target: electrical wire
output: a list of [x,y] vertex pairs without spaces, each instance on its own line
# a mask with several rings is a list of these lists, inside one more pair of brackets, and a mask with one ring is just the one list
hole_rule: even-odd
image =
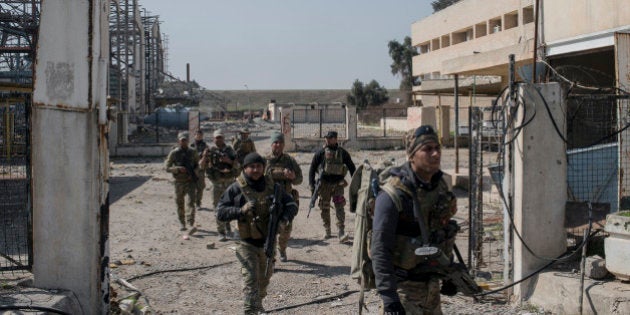
[[[568,251],[558,256],[556,260],[548,262],[548,263],[521,279],[503,287],[493,290],[481,293],[474,295],[477,297],[484,296],[502,291],[512,287],[540,273],[555,263],[569,258],[576,254],[578,250],[584,246],[587,242],[589,240],[597,234],[603,230],[599,229],[594,232],[585,240],[583,240],[581,244],[571,253],[567,255]],[[566,257],[562,257],[566,255]]]
[[62,310],[50,307],[39,306],[29,305],[0,305],[0,311],[22,311],[29,312],[36,311],[49,312],[62,315],[69,315],[71,314]]
[[267,313],[278,312],[291,309],[297,308],[303,306],[322,303],[323,302],[327,302],[333,300],[331,299],[340,298],[344,298],[344,297],[360,292],[357,290],[349,290],[333,296],[317,299],[302,303],[286,306],[280,307],[273,309],[264,311]]
[[156,271],[132,277],[128,279],[125,280],[128,282],[130,282],[144,278],[158,274],[173,272],[179,272],[192,271],[206,269],[210,269],[223,266],[226,265],[232,264],[236,261],[229,261],[231,262],[219,263],[221,264],[203,266],[186,268],[171,269],[165,270]]

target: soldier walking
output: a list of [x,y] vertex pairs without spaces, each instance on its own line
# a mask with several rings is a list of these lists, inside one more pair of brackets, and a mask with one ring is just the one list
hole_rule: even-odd
[[[271,177],[276,183],[280,183],[283,187],[285,192],[290,192],[299,208],[299,194],[297,190],[293,188],[293,185],[298,185],[302,183],[303,179],[302,172],[299,165],[293,157],[283,152],[285,144],[283,133],[276,132],[271,135],[271,153],[266,157],[267,163],[265,171],[265,175]],[[286,249],[289,241],[292,229],[292,220],[286,225],[282,226],[279,231],[278,242],[278,247],[280,255],[280,259],[283,263],[287,261]]]
[[[321,216],[325,230],[324,239],[331,238],[330,205],[331,198],[334,205],[336,215],[339,241],[344,242],[348,240],[348,236],[345,232],[345,216],[344,207],[346,203],[344,195],[344,187],[348,185],[344,178],[349,171],[351,176],[354,174],[355,166],[348,152],[339,146],[337,140],[338,135],[336,131],[329,131],[325,136],[325,145],[315,153],[309,171],[309,185],[312,194],[316,193],[319,194],[319,207],[321,211]],[[316,172],[321,182],[318,191],[314,191],[316,182]]]
[[[203,197],[203,193],[206,186],[205,181],[205,172],[199,167],[197,174],[198,178],[196,188],[196,194],[195,203],[197,208],[201,207],[201,202]],[[203,157],[207,151],[208,147],[207,143],[203,139],[203,131],[199,128],[195,133],[194,142],[190,146],[197,151],[198,156]]]
[[[233,183],[239,172],[239,164],[236,160],[235,153],[231,146],[227,145],[224,140],[224,135],[222,130],[218,129],[213,132],[214,144],[207,152],[202,159],[201,164],[204,168],[209,179],[212,185],[210,190],[214,209],[217,210],[217,205],[223,193],[229,185]],[[217,231],[219,234],[219,241],[226,241],[228,236],[233,236],[229,222],[224,222],[217,218]]]
[[[265,159],[256,153],[250,153],[245,157],[243,170],[234,183],[229,186],[222,196],[218,204],[217,218],[223,221],[237,220],[237,224],[241,238],[236,251],[237,258],[241,264],[241,271],[243,279],[244,307],[244,314],[257,314],[264,313],[262,302],[267,293],[267,288],[273,272],[273,260],[267,265],[268,260],[264,248],[265,242],[268,237],[269,224],[271,224],[270,209],[274,192],[274,183],[270,176],[264,176]],[[297,206],[290,195],[284,192],[281,197],[282,210],[279,217],[280,226],[289,224],[297,212]],[[275,239],[275,235],[271,236]]]
[[[178,218],[181,225],[181,231],[187,231],[186,222],[191,228],[188,234],[192,234],[196,231],[195,222],[195,206],[196,174],[198,171],[199,158],[196,151],[188,146],[188,132],[182,132],[178,134],[178,146],[169,153],[165,162],[166,171],[172,174],[174,178],[175,196]],[[185,195],[188,195],[187,207],[185,207]]]
[[236,153],[237,161],[242,165],[244,157],[248,154],[256,151],[255,145],[252,139],[249,138],[250,132],[248,128],[244,128],[239,132],[239,136],[234,139],[232,145],[233,148]]
[[396,315],[405,314],[442,314],[440,303],[440,293],[451,295],[457,294],[457,289],[453,283],[447,281],[440,286],[440,280],[433,275],[422,272],[434,255],[424,258],[414,251],[420,247],[437,249],[452,261],[452,254],[458,226],[451,218],[456,212],[456,199],[444,180],[440,169],[441,157],[441,148],[437,135],[431,126],[425,125],[417,128],[407,145],[407,162],[401,166],[389,169],[387,182],[382,188],[376,199],[371,242],[371,254],[377,292],[380,296],[383,304],[383,313]]

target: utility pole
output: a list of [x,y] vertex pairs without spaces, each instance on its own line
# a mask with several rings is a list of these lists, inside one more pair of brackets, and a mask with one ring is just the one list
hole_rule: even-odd
[[246,87],[247,94],[246,92],[248,99],[248,107],[249,111],[248,122],[252,122],[253,120],[253,115],[251,103],[250,93],[247,84],[244,84],[245,89]]

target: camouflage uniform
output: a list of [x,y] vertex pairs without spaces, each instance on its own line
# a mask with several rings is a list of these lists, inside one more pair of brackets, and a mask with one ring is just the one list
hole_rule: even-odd
[[[238,162],[234,161],[233,165],[220,162],[221,156],[228,156],[230,159],[235,160],[235,154],[233,150],[229,145],[226,145],[221,148],[213,145],[209,150],[209,156],[208,165],[205,166],[206,175],[207,175],[212,185],[210,189],[212,198],[212,203],[215,210],[217,209],[217,205],[223,193],[234,180],[240,171]],[[226,235],[227,233],[231,233],[231,227],[229,223],[217,219],[217,232],[221,235]]]
[[[193,168],[196,174],[198,171],[198,166],[199,158],[195,149],[178,147],[170,152],[165,162],[167,172],[172,173],[175,180],[174,184],[175,190],[178,218],[183,228],[185,228],[187,223],[193,228],[195,219],[195,196],[196,184],[191,176],[188,172],[184,173],[179,172],[180,167]],[[189,197],[185,212],[185,197],[186,193]]]
[[312,189],[315,182],[315,173],[319,169],[321,178],[321,182],[318,193],[319,195],[319,207],[321,211],[321,216],[327,237],[329,237],[331,232],[330,207],[331,198],[334,205],[336,217],[336,223],[339,233],[339,237],[343,236],[345,229],[345,216],[344,207],[346,203],[344,195],[344,187],[348,185],[344,178],[349,170],[351,177],[354,173],[355,167],[347,151],[336,145],[332,147],[326,146],[315,153],[309,172],[309,183]]
[[239,163],[242,165],[244,157],[248,154],[253,152],[257,152],[255,146],[255,145],[251,138],[247,137],[249,138],[243,140],[241,135],[234,140],[232,147],[233,147],[236,154],[236,157]]
[[[267,267],[267,258],[264,251],[264,245],[268,230],[269,218],[269,209],[271,205],[271,196],[273,196],[273,181],[269,176],[261,177],[265,182],[264,190],[257,191],[249,185],[244,174],[241,174],[231,186],[226,190],[218,204],[217,216],[222,220],[228,222],[236,219],[241,238],[236,253],[237,258],[241,264],[241,273],[243,277],[244,314],[257,314],[264,311],[262,301],[267,293],[267,288],[273,272],[273,259],[268,269],[269,273],[265,274]],[[286,222],[291,221],[297,212],[297,206],[290,195],[285,192],[282,197],[283,211],[280,219]],[[241,208],[249,200],[256,200],[255,210],[246,215],[241,212]]]
[[[195,202],[197,207],[200,207],[203,196],[203,193],[206,186],[205,181],[205,173],[200,167],[197,175],[198,179],[196,187],[196,197]],[[195,150],[200,158],[204,151],[208,146],[205,141],[201,140],[202,141],[195,141],[189,146]]]
[[[267,161],[265,172],[265,175],[271,176],[274,181],[282,184],[285,192],[289,192],[291,194],[299,208],[299,195],[298,191],[292,188],[292,185],[298,185],[302,183],[303,177],[301,169],[294,158],[287,154],[284,153],[277,157],[271,154],[266,157]],[[278,238],[278,246],[281,256],[286,257],[286,251],[292,230],[292,221],[287,224],[280,227]],[[285,169],[289,169],[295,173],[295,177],[291,182],[286,178],[283,171]]]

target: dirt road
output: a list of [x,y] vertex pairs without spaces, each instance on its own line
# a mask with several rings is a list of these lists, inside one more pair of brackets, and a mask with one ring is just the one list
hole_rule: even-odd
[[[206,190],[201,210],[197,213],[198,232],[187,240],[183,240],[176,215],[172,177],[163,170],[163,159],[114,159],[111,164],[110,223],[110,255],[112,263],[112,277],[126,279],[140,290],[157,314],[241,314],[242,299],[240,267],[234,253],[237,241],[217,242],[215,212],[210,210],[210,195]],[[307,220],[306,215],[310,194],[307,183],[308,173],[312,153],[292,153],[302,168],[305,181],[298,189],[300,193],[300,210],[294,222],[293,234],[287,251],[289,262],[278,262],[264,304],[266,311],[282,314],[358,314],[358,284],[349,277],[352,244],[339,244],[336,238],[322,240],[323,227],[319,211],[315,208]],[[472,299],[459,296],[444,299],[443,307],[445,314],[515,314],[519,312],[505,306],[489,304],[472,304]],[[350,152],[356,164],[366,158],[375,161],[394,157],[398,163],[404,161],[404,151],[378,151]],[[260,128],[251,128],[259,152],[266,155],[270,150],[269,135],[274,126],[264,126]],[[365,314],[378,314],[379,299],[372,291],[366,294],[368,310]],[[348,212],[346,207],[346,231],[353,235],[354,215]],[[117,284],[112,284],[118,299],[130,293]],[[465,218],[467,203],[461,202],[459,214]],[[452,154],[445,151],[445,164],[453,163],[447,161]]]

